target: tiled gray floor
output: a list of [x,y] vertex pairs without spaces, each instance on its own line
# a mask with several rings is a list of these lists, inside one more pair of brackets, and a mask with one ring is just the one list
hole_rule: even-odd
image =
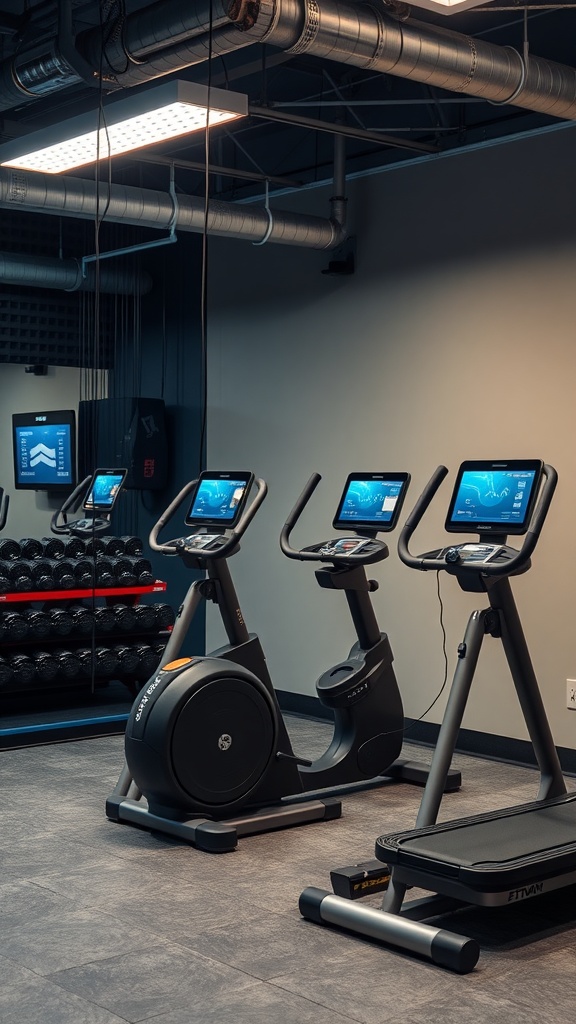
[[[348,794],[341,820],[241,840],[237,852],[213,857],[165,837],[107,822],[104,801],[116,780],[122,758],[122,739],[108,738],[0,753],[2,829],[0,833],[0,1024],[115,1024],[150,1020],[162,1024],[322,1024],[485,1024],[569,1024],[575,1003],[576,894],[571,890],[504,912],[469,910],[448,924],[478,938],[485,947],[477,970],[462,978],[356,937],[317,927],[299,918],[297,898],[307,884],[329,889],[329,869],[372,858],[377,835],[413,825],[422,791],[405,785],[389,785],[373,791]],[[464,782],[461,792],[445,797],[440,816],[445,819],[533,798],[538,780],[530,769],[459,756]],[[316,757],[326,747],[331,731],[320,723],[289,720],[295,748]],[[430,750],[413,748],[406,752],[416,760],[430,760]],[[380,897],[370,897],[369,904],[379,906]]]

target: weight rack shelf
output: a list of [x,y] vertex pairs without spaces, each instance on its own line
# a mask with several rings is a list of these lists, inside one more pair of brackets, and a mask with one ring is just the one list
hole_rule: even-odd
[[132,587],[92,588],[66,590],[34,591],[0,594],[0,603],[32,602],[61,601],[89,599],[93,597],[114,597],[136,596],[167,591],[167,585],[164,581],[156,580],[153,584],[140,587],[136,586]]

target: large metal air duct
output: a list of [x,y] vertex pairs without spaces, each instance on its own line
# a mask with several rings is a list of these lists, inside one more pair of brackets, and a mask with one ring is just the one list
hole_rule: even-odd
[[[526,60],[512,47],[502,47],[436,26],[409,20],[400,22],[373,3],[348,3],[337,0],[215,0],[183,5],[182,0],[163,0],[126,17],[122,32],[111,33],[102,50],[100,29],[89,29],[74,40],[83,69],[92,66],[95,82],[101,68],[108,88],[131,87],[257,42],[265,42],[291,54],[308,54],[409,79],[497,103],[510,104],[557,117],[576,119],[576,70],[530,54]],[[56,40],[48,40],[45,46],[28,52],[23,46],[18,55],[0,65],[0,110],[81,82],[83,76],[75,69],[73,57],[64,57]]]
[[81,262],[74,259],[62,259],[5,252],[0,252],[0,282],[11,285],[63,290],[68,291],[94,291],[97,285],[100,292],[115,294],[143,294],[150,290],[152,283],[150,275],[144,272],[135,272],[100,266],[97,274],[93,264],[87,265],[85,278],[82,273]]
[[[374,5],[345,3],[337,0],[302,0],[306,17],[299,39],[285,50],[293,54],[308,54],[421,82],[427,85],[466,94],[498,104],[510,104],[562,118],[576,119],[576,69],[531,55],[526,60],[513,48],[499,46],[442,28],[409,20],[400,22]],[[263,37],[266,42],[274,44],[276,30],[274,26]]]
[[[204,199],[179,195],[176,218],[172,196],[168,193],[100,182],[98,196],[95,181],[11,169],[0,167],[0,208],[94,220],[99,210],[106,206],[106,222],[129,224],[169,231],[174,223],[176,231],[203,233],[205,225]],[[345,239],[345,202],[341,186],[332,202],[332,219],[277,210],[272,211],[263,206],[236,205],[218,201],[209,201],[206,232],[211,235],[240,238],[257,244],[272,243],[304,247],[321,250],[331,250]]]

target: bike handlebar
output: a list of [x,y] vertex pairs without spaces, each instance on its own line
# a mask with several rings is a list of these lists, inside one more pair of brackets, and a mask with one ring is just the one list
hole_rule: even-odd
[[[267,485],[263,479],[257,478],[254,482],[257,488],[257,493],[244,511],[235,527],[231,530],[230,535],[226,542],[213,552],[204,550],[196,553],[201,559],[224,558],[237,545],[267,494]],[[199,477],[184,486],[151,530],[149,537],[149,545],[152,550],[167,555],[176,555],[180,553],[182,538],[163,544],[158,543],[158,534],[171,519],[186,497],[196,488]]]
[[[482,563],[481,568],[476,564],[475,569],[483,574],[492,576],[509,575],[529,559],[539,538],[557,483],[557,472],[551,465],[543,464],[543,482],[537,504],[532,514],[527,532],[522,545],[518,552],[504,563]],[[425,514],[448,471],[446,467],[440,465],[433,474],[409,516],[399,538],[398,545],[398,553],[401,560],[410,567],[424,571],[447,569],[447,564],[444,558],[431,558],[424,556],[416,556],[411,553],[408,546],[409,540]]]
[[4,489],[0,487],[0,530],[2,530],[6,524],[8,512],[9,504],[9,498],[8,494],[5,494]]
[[321,556],[311,552],[306,552],[292,547],[289,539],[292,531],[295,525],[300,518],[303,511],[322,478],[319,473],[313,473],[310,477],[291,511],[288,516],[281,533],[280,540],[280,546],[283,553],[291,558],[301,560],[312,560],[319,561]]
[[[69,530],[66,519],[66,513],[69,511],[76,511],[81,497],[83,497],[92,479],[92,475],[89,475],[82,481],[77,486],[61,507],[53,514],[50,524],[50,529],[53,534],[67,534]],[[64,517],[64,522],[59,524],[58,519],[62,514]]]

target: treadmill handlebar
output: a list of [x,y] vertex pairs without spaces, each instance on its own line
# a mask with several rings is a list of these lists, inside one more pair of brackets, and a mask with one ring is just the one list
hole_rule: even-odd
[[[66,499],[63,504],[53,515],[51,519],[50,526],[51,532],[57,535],[65,534],[69,534],[70,529],[67,523],[66,513],[69,512],[75,513],[92,479],[92,475],[90,474],[80,482],[74,490]],[[63,518],[63,522],[58,522],[61,515]]]
[[2,530],[6,524],[8,512],[9,504],[9,496],[5,494],[4,489],[0,487],[0,530]]
[[[246,507],[235,527],[230,531],[225,542],[218,546],[217,550],[212,553],[206,550],[197,553],[203,559],[226,557],[236,546],[267,495],[267,483],[262,479],[257,477],[254,481],[257,489],[255,496]],[[161,531],[171,519],[186,498],[196,487],[199,477],[184,486],[153,527],[150,533],[148,542],[151,550],[167,555],[176,555],[181,553],[182,547],[180,543],[181,537],[164,544],[158,543],[158,537]]]
[[[538,501],[532,516],[522,545],[515,555],[503,562],[483,563],[469,568],[474,571],[481,571],[482,575],[493,576],[507,576],[526,563],[535,548],[548,512],[558,479],[556,470],[550,464],[543,464],[543,482]],[[448,471],[445,466],[438,466],[409,516],[399,538],[398,553],[401,560],[410,567],[424,571],[435,571],[448,568],[445,558],[430,558],[425,555],[415,556],[409,551],[408,542],[426,512]]]

